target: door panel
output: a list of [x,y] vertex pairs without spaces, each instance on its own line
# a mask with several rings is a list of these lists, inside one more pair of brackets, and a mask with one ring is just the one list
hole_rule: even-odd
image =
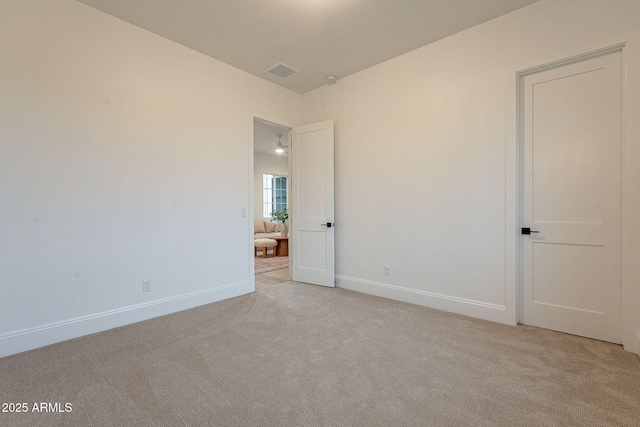
[[302,241],[306,246],[306,250],[298,251],[299,257],[297,264],[300,269],[310,269],[318,271],[324,271],[327,269],[328,265],[325,247],[325,233],[316,231],[299,230],[297,234],[298,238],[298,241]]
[[[533,291],[533,302],[550,306],[602,313],[603,307],[600,293],[591,291],[593,289],[597,289],[604,279],[602,262],[604,249],[600,246],[558,244],[533,244],[533,269],[536,274]],[[582,268],[565,268],[572,265],[580,265]],[[557,284],[565,284],[558,287]]]
[[533,220],[552,222],[602,222],[602,183],[603,145],[602,136],[603,96],[602,77],[603,69],[599,69],[554,80],[537,82],[533,87],[534,104],[533,115],[536,121],[534,128],[535,150],[532,154],[536,172],[533,176]]
[[523,323],[613,342],[620,342],[621,184],[622,90],[621,51],[615,51],[591,58],[547,69],[521,77],[523,156],[523,227],[528,227],[540,233],[522,236],[523,254]]
[[333,121],[325,121],[292,129],[292,139],[290,148],[292,176],[291,182],[292,204],[291,214],[292,278],[296,281],[334,287],[334,227],[326,225],[334,222],[334,130]]

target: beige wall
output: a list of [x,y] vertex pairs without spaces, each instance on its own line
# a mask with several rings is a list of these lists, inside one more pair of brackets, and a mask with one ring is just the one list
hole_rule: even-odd
[[[300,96],[72,0],[0,0],[0,219],[0,356],[6,354],[254,290],[250,274],[250,217],[241,217],[254,195],[249,193],[252,112],[296,124],[301,103]],[[142,293],[142,280],[152,280],[152,292]]]
[[[543,64],[547,58],[563,50],[591,49],[588,44],[640,26],[640,1],[544,0],[533,5],[386,62],[304,95],[305,122],[334,118],[336,130],[336,220],[336,271],[339,286],[511,324],[516,323],[516,253],[517,240],[515,140],[508,132],[515,124],[515,102],[515,73],[522,62]],[[620,37],[628,39],[627,54],[629,76],[625,184],[625,236],[637,236],[640,231],[639,199],[640,177],[640,138],[637,126],[640,72],[637,34]],[[640,250],[636,238],[626,237],[623,292],[623,335],[626,348],[637,352],[640,327],[640,272],[631,260],[640,259]],[[384,265],[391,266],[392,276],[384,276]]]

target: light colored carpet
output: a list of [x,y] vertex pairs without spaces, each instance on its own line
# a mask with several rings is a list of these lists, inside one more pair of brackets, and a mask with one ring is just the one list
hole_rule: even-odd
[[255,257],[255,274],[259,274],[289,267],[289,257],[279,257],[269,256],[266,258],[264,258],[260,255]]
[[403,426],[638,426],[640,415],[640,361],[637,355],[625,352],[620,346],[530,327],[509,327],[339,289],[331,289],[289,282],[254,293],[148,321],[0,359],[0,402],[70,402],[72,413],[0,414],[0,425],[5,426]]

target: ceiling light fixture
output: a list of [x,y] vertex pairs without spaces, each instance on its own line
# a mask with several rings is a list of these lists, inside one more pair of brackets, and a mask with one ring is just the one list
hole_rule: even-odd
[[283,135],[284,134],[278,134],[278,141],[275,145],[275,152],[279,154],[285,153],[284,152],[285,147],[282,143],[280,139]]

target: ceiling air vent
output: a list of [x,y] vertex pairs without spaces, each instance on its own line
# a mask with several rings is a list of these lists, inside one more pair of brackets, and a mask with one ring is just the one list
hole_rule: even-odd
[[278,64],[265,71],[266,72],[282,79],[285,79],[296,73],[300,72],[299,71],[287,65],[282,63],[278,63]]

